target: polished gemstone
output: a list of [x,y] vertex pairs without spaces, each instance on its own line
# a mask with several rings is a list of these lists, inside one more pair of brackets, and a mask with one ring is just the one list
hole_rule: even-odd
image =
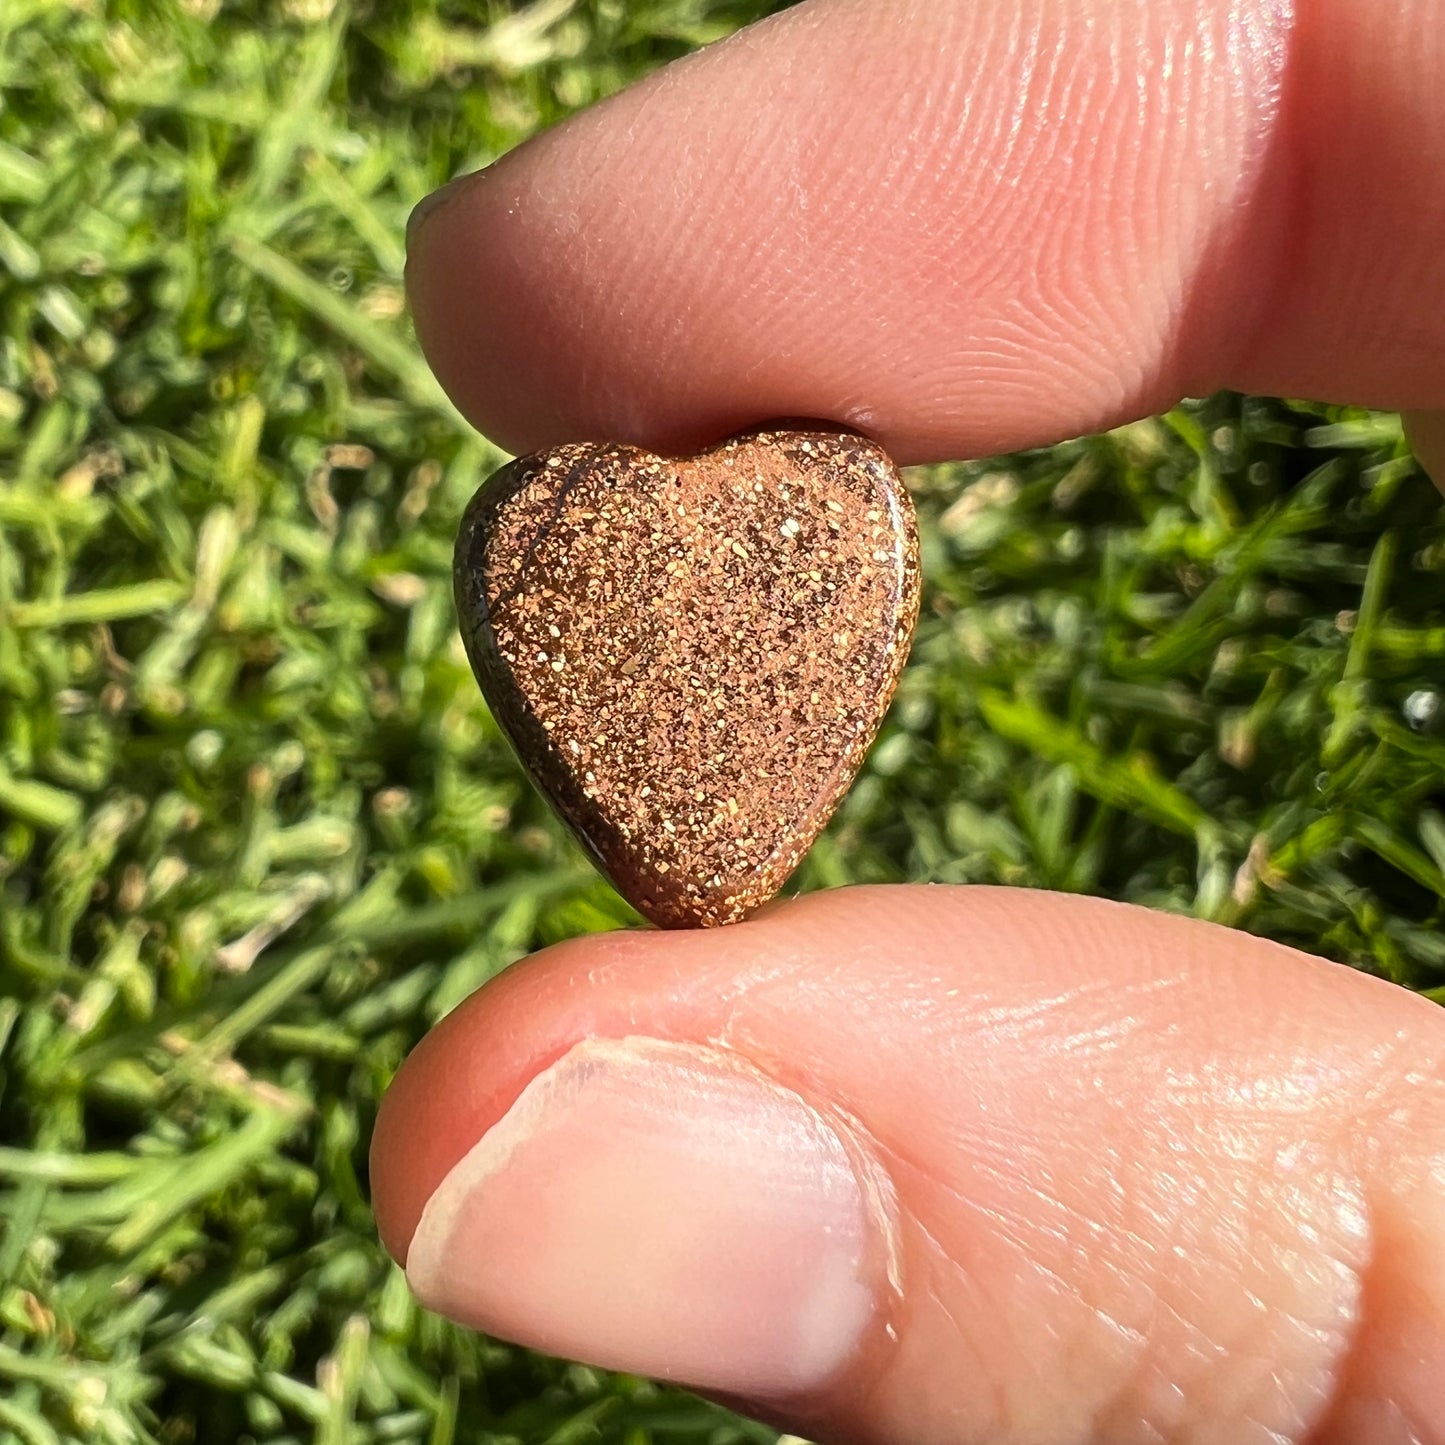
[[820,427],[753,431],[690,459],[670,460],[627,445],[576,443],[518,459],[488,479],[468,507],[456,550],[456,591],[463,639],[484,695],[534,781],[620,892],[645,916],[662,927],[708,926],[739,920],[778,892],[851,784],[884,715],[908,650],[918,606],[917,541],[913,509],[893,464],[877,444],[859,435]]

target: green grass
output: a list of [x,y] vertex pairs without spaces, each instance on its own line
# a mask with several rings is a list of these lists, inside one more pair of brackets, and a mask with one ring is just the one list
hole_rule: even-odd
[[[381,1091],[410,1046],[459,999],[524,951],[631,915],[588,870],[522,780],[481,704],[454,636],[447,563],[460,506],[499,456],[460,425],[421,363],[402,315],[401,240],[410,205],[440,181],[763,8],[743,0],[550,0],[513,12],[502,5],[4,1],[0,22],[0,1439],[24,1441],[664,1442],[772,1439],[687,1397],[481,1341],[419,1312],[377,1244],[367,1203],[365,1150]],[[1221,396],[1114,434],[1010,459],[918,473],[929,591],[913,663],[869,767],[802,872],[806,887],[863,879],[978,880],[1085,890],[1212,918],[1296,943],[1445,998],[1445,526],[1390,417]]]

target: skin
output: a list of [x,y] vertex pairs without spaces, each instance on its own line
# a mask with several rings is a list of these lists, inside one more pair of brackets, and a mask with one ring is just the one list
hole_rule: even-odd
[[[776,415],[818,415],[865,427],[904,462],[995,452],[1109,425],[1221,386],[1417,409],[1409,424],[1423,460],[1443,456],[1445,321],[1444,0],[814,0],[661,73],[448,190],[413,226],[409,280],[422,345],[459,407],[492,437],[518,451],[592,435],[676,450]],[[879,1230],[897,1265],[886,1330],[867,1332],[847,1366],[804,1394],[740,1401],[816,1438],[870,1441],[1283,1441],[1347,1445],[1445,1441],[1445,1014],[1391,986],[1245,935],[1092,900],[991,889],[895,888],[811,896],[722,931],[589,937],[537,955],[473,996],[421,1045],[388,1094],[373,1144],[373,1200],[387,1247],[402,1260],[436,1186],[540,1073],[582,1039],[636,1036],[726,1049],[827,1116],[850,1119],[850,1141],[893,1199]],[[568,1322],[580,1352],[614,1363],[609,1312],[601,1300]],[[468,1311],[469,1322],[505,1332],[509,1319]]]

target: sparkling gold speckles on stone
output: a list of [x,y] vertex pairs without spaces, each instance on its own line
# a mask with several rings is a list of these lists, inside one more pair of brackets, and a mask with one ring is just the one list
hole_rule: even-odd
[[869,439],[821,429],[752,432],[690,460],[668,460],[623,444],[577,444],[519,459],[484,483],[467,510],[456,550],[456,590],[464,643],[485,696],[541,790],[626,899],[664,928],[721,924],[739,919],[776,893],[829,818],[877,731],[907,653],[918,605],[917,541],[912,507],[889,457]]

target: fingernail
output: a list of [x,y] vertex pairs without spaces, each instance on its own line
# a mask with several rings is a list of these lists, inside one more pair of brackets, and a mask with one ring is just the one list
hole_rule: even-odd
[[483,173],[479,171],[457,177],[426,196],[413,208],[409,216],[406,229],[406,246],[408,251],[412,250],[427,221],[449,205],[475,176]]
[[461,1323],[557,1355],[747,1398],[778,1398],[819,1388],[854,1355],[876,1310],[868,1243],[873,1229],[864,1190],[840,1134],[801,1098],[733,1056],[714,1049],[636,1038],[581,1043],[529,1083],[512,1108],[447,1175],[425,1208],[409,1249],[407,1279],[423,1304]]

